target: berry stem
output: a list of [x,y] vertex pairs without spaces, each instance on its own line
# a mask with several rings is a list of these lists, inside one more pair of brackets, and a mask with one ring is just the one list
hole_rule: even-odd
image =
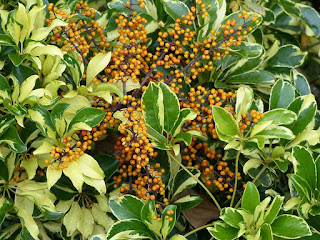
[[239,171],[238,167],[239,163],[239,159],[241,151],[238,151],[235,162],[235,180],[234,189],[230,204],[230,207],[232,207],[234,202],[237,189],[238,179],[238,171]]
[[188,168],[183,165],[170,151],[167,151],[171,158],[183,169],[200,185],[207,193],[211,198],[215,204],[218,209],[219,209],[220,213],[222,209],[221,209],[220,205],[217,200],[210,191],[202,182],[201,180],[200,180],[191,173],[188,169]]

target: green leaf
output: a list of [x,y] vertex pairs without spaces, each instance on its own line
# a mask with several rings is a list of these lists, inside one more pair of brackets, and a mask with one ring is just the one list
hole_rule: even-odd
[[64,216],[63,220],[63,224],[66,228],[67,232],[67,236],[71,236],[77,229],[77,224],[81,216],[81,209],[78,203],[79,202],[73,202],[71,207],[68,213]]
[[190,133],[186,132],[179,134],[176,135],[174,139],[173,144],[179,142],[183,141],[186,145],[187,146],[189,146],[191,144],[192,140],[192,135]]
[[291,77],[293,84],[300,93],[302,95],[307,95],[311,93],[310,86],[307,79],[306,80],[305,76],[300,73],[296,70],[294,68],[291,73]]
[[147,125],[154,129],[161,134],[162,134],[163,128],[163,112],[162,93],[160,92],[160,88],[155,84],[151,81],[148,86],[144,92],[142,96],[142,103],[145,107],[146,108],[142,111],[145,117],[145,121]]
[[260,229],[261,233],[260,231],[260,235],[261,239],[266,240],[273,240],[273,235],[271,227],[269,224],[266,223],[262,225]]
[[2,179],[6,181],[7,183],[9,179],[9,175],[8,168],[5,162],[0,158],[0,179]]
[[265,138],[266,139],[278,138],[282,139],[286,139],[291,140],[295,138],[295,136],[290,129],[287,128],[282,126],[271,125],[262,131],[257,134],[256,136],[261,136]]
[[184,2],[177,0],[160,0],[162,1],[165,12],[174,20],[178,19],[176,18],[181,18],[182,14],[183,15],[187,16],[190,11],[188,7]]
[[0,34],[0,45],[7,46],[11,46],[15,47],[16,46],[12,38],[9,36],[5,34]]
[[164,128],[167,133],[171,133],[171,131],[174,127],[178,119],[180,111],[180,107],[178,98],[174,92],[164,83],[160,82],[159,86],[161,90],[163,97],[164,117]]
[[15,119],[13,115],[9,114],[7,115],[6,115],[0,118],[0,136],[11,126],[12,126],[15,121]]
[[66,103],[59,103],[55,105],[51,112],[52,121],[54,121],[56,119],[61,119],[63,115],[66,110],[66,109],[70,107],[70,104]]
[[39,240],[38,236],[39,234],[39,230],[37,225],[32,216],[33,215],[29,215],[29,213],[24,209],[18,206],[16,206],[17,210],[17,214],[21,221],[23,228],[29,232],[33,239]]
[[33,75],[29,77],[21,84],[20,90],[20,94],[18,100],[21,103],[26,99],[34,87],[36,83],[36,80],[40,77],[37,75]]
[[87,108],[83,108],[78,111],[71,121],[69,125],[69,130],[77,123],[83,123],[91,127],[93,127],[97,125],[103,120],[105,116],[105,112],[100,109],[91,107]]
[[271,120],[273,121],[273,124],[278,125],[287,125],[292,123],[297,119],[297,115],[292,111],[285,109],[274,109],[264,113],[264,117],[259,119],[259,123]]
[[135,219],[126,219],[128,220],[123,220],[116,223],[110,228],[107,234],[107,240],[120,239],[154,239],[154,237],[152,233],[142,221]]
[[81,216],[77,224],[77,227],[83,237],[87,239],[92,232],[93,232],[94,226],[94,220],[91,211],[84,206],[81,209]]
[[20,153],[24,152],[28,149],[27,148],[20,138],[16,128],[12,126],[11,125],[0,137],[0,143],[2,143],[3,142],[8,144],[10,149],[15,152]]
[[241,116],[246,113],[247,113],[250,108],[252,103],[254,99],[254,95],[252,89],[248,87],[240,87],[237,92],[236,103],[237,122],[239,122],[241,120]]
[[299,175],[302,178],[307,181],[311,188],[312,189],[316,188],[317,179],[316,170],[316,166],[313,158],[311,154],[306,148],[299,146],[294,146],[292,150],[292,154],[293,158],[292,160],[295,172],[295,174]]
[[300,48],[294,45],[288,44],[290,45],[284,45],[279,48],[277,53],[269,60],[267,64],[268,66],[277,67],[285,67],[294,68],[300,66],[303,62],[306,55],[306,53],[302,52]]
[[317,189],[320,189],[320,156],[318,156],[315,161],[316,167],[316,168],[317,174],[316,172],[317,178]]
[[243,194],[242,200],[241,207],[248,211],[249,213],[253,214],[255,210],[255,209],[260,203],[260,196],[257,188],[254,183],[250,182],[248,182]]
[[255,70],[253,71],[247,72],[240,75],[232,76],[228,78],[225,82],[228,84],[252,84],[269,85],[273,84],[275,80],[275,76],[271,73],[267,71],[261,70]]
[[236,209],[229,207],[225,208],[223,208],[221,214],[220,219],[221,219],[229,225],[235,228],[239,229],[240,227],[240,223],[244,221],[243,217]]
[[286,175],[288,176],[294,186],[294,187],[301,199],[305,198],[304,197],[310,201],[311,197],[311,188],[307,181],[302,178],[298,175],[294,174],[290,174]]
[[79,165],[76,161],[73,161],[68,163],[68,168],[64,168],[63,171],[63,172],[71,181],[74,187],[80,192],[82,192],[82,187],[84,180],[84,178],[81,169]]
[[120,220],[131,219],[136,219],[140,220],[140,213],[143,206],[143,202],[139,199],[133,196],[129,195],[125,195],[116,199],[111,199],[109,203],[109,205],[113,214]]
[[98,163],[103,171],[105,175],[105,181],[107,182],[110,177],[115,173],[119,166],[120,162],[118,159],[113,156],[105,154],[97,154],[99,155],[95,155],[94,158]]
[[239,238],[239,229],[234,228],[229,225],[225,223],[220,221],[217,221],[214,223],[214,227],[208,227],[207,229],[209,232],[215,239],[220,240],[232,240],[237,238],[238,236]]
[[264,223],[271,224],[273,224],[272,223],[278,214],[281,209],[282,203],[283,205],[284,197],[282,196],[277,195],[273,200],[267,211],[266,211],[264,219]]
[[97,161],[91,156],[87,154],[85,154],[79,157],[78,161],[77,161],[83,174],[84,175],[91,178],[95,179],[100,180],[104,179],[104,173],[102,169],[100,167]]
[[112,102],[112,98],[111,93],[115,94],[120,97],[121,100],[123,97],[123,93],[119,87],[115,84],[111,83],[100,83],[99,85],[95,87],[93,91],[87,95],[91,96],[97,96],[104,99],[106,101],[111,104]]
[[86,77],[86,84],[88,87],[91,83],[93,78],[97,76],[101,71],[105,69],[105,68],[109,63],[111,59],[111,52],[107,52],[109,53],[100,53],[94,56],[90,61],[87,68]]
[[212,112],[214,119],[216,127],[225,135],[230,136],[235,136],[238,134],[239,128],[237,123],[233,116],[227,111],[223,108],[215,106],[213,106]]
[[275,236],[287,239],[297,239],[302,237],[311,235],[311,232],[309,227],[307,223],[301,218],[293,215],[289,215],[285,214],[276,218],[272,224],[271,225],[272,231]]
[[9,84],[6,78],[1,74],[0,75],[0,90],[1,88],[0,93],[0,98],[1,96],[1,91],[4,91],[11,92],[11,89]]
[[81,68],[78,61],[77,61],[75,57],[70,54],[64,54],[63,62],[67,65],[68,68],[66,69],[70,71],[72,76],[72,80],[73,80],[76,86],[79,86],[80,78],[82,77],[82,73]]
[[13,209],[14,205],[12,199],[8,199],[4,197],[0,198],[0,224],[2,227],[2,224],[5,218],[7,213]]
[[254,159],[251,159],[247,161],[246,162],[243,166],[243,172],[246,174],[248,174],[248,171],[253,168],[258,168],[263,162],[263,160],[256,158],[252,158]]
[[307,35],[312,36],[314,35],[318,37],[320,34],[320,23],[319,25],[320,18],[319,13],[313,8],[307,5],[302,4],[298,3],[288,0],[280,0],[280,6],[283,8],[286,13],[292,16],[299,18],[301,18],[303,21],[307,26]]
[[[161,220],[162,226],[161,224],[161,229],[160,231],[162,235],[162,239],[167,239],[167,237],[169,234],[173,229],[175,225],[177,215],[176,217],[176,214],[177,206],[173,205],[169,205],[163,210]],[[173,211],[174,213],[175,214],[168,216],[170,217],[174,220],[170,221],[166,217],[166,215],[168,215],[167,211]]]
[[28,179],[33,179],[34,175],[35,176],[37,168],[38,168],[38,164],[37,159],[36,157],[31,157],[27,158],[22,161],[21,162],[20,166],[25,169],[28,175]]
[[37,205],[39,209],[46,218],[50,220],[55,220],[59,219],[62,215],[64,213],[57,212],[53,203],[46,195],[32,191],[22,191],[24,192],[17,194],[21,197],[27,198],[27,199],[31,201]]
[[317,106],[314,95],[310,94],[309,95],[301,96],[297,98],[288,106],[288,110],[290,110],[296,113],[298,117],[297,116],[297,120],[292,123],[289,127],[295,135],[301,134],[300,133],[304,130],[305,130],[314,117],[316,113]]
[[155,234],[160,237],[162,236],[161,232],[160,232],[162,224],[162,223],[157,220],[158,216],[157,209],[156,211],[155,201],[151,200],[148,200],[144,205],[141,210],[141,219],[148,228]]
[[167,141],[168,142],[166,137],[162,134],[161,134],[157,131],[151,127],[149,126],[147,126],[147,131],[149,135],[148,137],[153,140],[153,139],[160,144],[165,146],[166,147],[168,147],[169,150],[171,148],[168,146],[167,145]]
[[171,240],[187,240],[184,236],[177,234],[173,235],[170,239]]
[[92,207],[92,214],[95,221],[95,222],[104,227],[105,230],[107,230],[111,227],[114,222],[114,220],[105,212],[101,209],[99,204],[95,203],[94,203]]
[[180,112],[179,117],[175,124],[174,128],[172,130],[172,135],[175,136],[181,132],[181,129],[184,123],[188,122],[187,121],[195,119],[197,117],[197,113],[193,110],[188,108],[183,108],[185,109],[181,109]]
[[23,61],[26,58],[27,54],[25,54],[21,55],[16,52],[12,51],[14,52],[10,52],[8,55],[9,58],[15,66],[19,66]]
[[62,170],[51,169],[51,167],[49,167],[48,166],[46,175],[47,179],[48,189],[51,189],[52,186],[55,185],[56,182],[60,179],[62,174]]
[[[63,58],[63,54],[62,50],[58,47],[53,45],[48,45],[44,46],[39,46],[32,49],[29,54],[32,56],[50,55],[51,56],[59,56],[62,60]],[[52,27],[52,24],[51,25]]]
[[196,206],[200,203],[202,202],[202,198],[196,194],[191,194],[189,195],[188,195],[178,199],[178,200],[174,202],[174,205],[178,205],[176,206],[180,207],[181,211],[183,210],[190,209]]
[[278,80],[272,88],[270,96],[269,104],[269,108],[270,110],[278,108],[287,108],[290,103],[294,100],[295,96],[295,91],[292,85],[282,80]]
[[[194,187],[197,183],[197,181],[184,170],[182,169],[180,169],[175,176],[173,181],[172,188],[173,197],[177,195],[183,191],[183,190]],[[199,178],[200,177],[200,173],[198,169],[192,168],[188,168],[195,178]]]

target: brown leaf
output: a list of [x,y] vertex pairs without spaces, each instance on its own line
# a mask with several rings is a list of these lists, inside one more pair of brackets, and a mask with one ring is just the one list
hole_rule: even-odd
[[198,194],[195,190],[191,189],[187,189],[173,199],[175,201],[187,195],[194,194],[196,194],[200,196],[203,200],[202,202],[195,207],[191,209],[183,210],[182,212],[185,217],[191,225],[195,228],[197,228],[207,224],[209,221],[220,218],[219,217],[220,213],[218,209],[210,200],[206,195]]

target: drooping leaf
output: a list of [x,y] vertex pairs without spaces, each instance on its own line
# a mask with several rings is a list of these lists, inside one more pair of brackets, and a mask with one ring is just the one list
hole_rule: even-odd
[[113,225],[109,230],[107,234],[107,240],[116,239],[154,239],[154,237],[152,233],[148,228],[141,220],[133,219],[128,219],[117,222]]
[[282,80],[278,80],[272,88],[269,103],[269,108],[270,110],[278,108],[287,108],[290,103],[294,100],[295,96],[295,91],[292,85]]
[[141,200],[133,196],[129,195],[125,195],[116,199],[111,199],[109,203],[111,210],[116,217],[120,220],[131,219],[136,219],[140,220],[140,213],[143,206],[143,204]]
[[7,143],[12,151],[19,153],[25,152],[27,149],[27,148],[20,138],[16,128],[12,126],[11,125],[0,137],[0,143],[5,142],[3,143]]
[[293,215],[289,215],[285,214],[278,217],[277,217],[271,225],[272,231],[275,236],[287,239],[296,239],[302,237],[311,235],[311,231],[306,221],[301,218]]
[[216,221],[214,225],[214,227],[208,227],[207,229],[212,236],[218,240],[231,240],[236,239],[239,235],[239,229],[234,228],[225,223],[221,221]]
[[94,56],[90,61],[87,68],[87,71],[86,76],[87,74],[86,80],[86,84],[87,86],[91,83],[93,78],[97,76],[109,63],[111,59],[111,52],[107,52],[109,53],[101,53]]
[[212,112],[216,126],[222,133],[228,136],[235,136],[238,134],[239,128],[237,123],[233,116],[227,111],[223,108],[215,106],[213,106],[213,108]]
[[76,124],[77,123],[84,123],[89,126],[92,127],[96,126],[97,125],[103,120],[105,116],[105,112],[99,109],[91,107],[92,108],[84,108],[78,111],[74,117],[71,121],[69,125],[69,129],[72,129],[72,126]]

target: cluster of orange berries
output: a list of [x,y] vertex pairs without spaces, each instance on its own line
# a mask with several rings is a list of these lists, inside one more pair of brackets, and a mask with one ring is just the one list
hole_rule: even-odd
[[52,146],[52,151],[50,152],[50,156],[53,160],[45,160],[45,164],[50,165],[51,170],[63,170],[64,168],[68,168],[68,163],[76,160],[80,158],[84,154],[86,150],[92,150],[92,143],[99,140],[102,136],[106,134],[107,120],[108,116],[106,116],[103,122],[99,124],[95,127],[93,127],[91,131],[83,130],[78,130],[76,133],[76,137],[74,138],[70,136],[68,137],[63,137],[63,146]]
[[[122,113],[126,121],[123,121],[119,126],[119,130],[122,136],[119,136],[114,148],[116,152],[116,158],[120,160],[119,175],[113,177],[115,182],[114,186],[115,188],[122,184],[120,188],[121,194],[127,193],[134,194],[138,197],[146,200],[150,199],[155,200],[158,194],[164,195],[165,191],[165,184],[163,184],[161,176],[166,170],[160,168],[160,164],[156,163],[154,166],[150,166],[150,157],[157,158],[158,153],[154,151],[153,147],[148,138],[147,128],[144,121],[144,115],[140,114],[144,106],[139,105],[141,104],[140,100],[136,101],[130,94],[129,96],[125,96],[123,101],[130,106]],[[124,185],[123,182],[129,179],[129,185]]]
[[[45,160],[45,164],[50,165],[51,170],[62,170],[66,168],[68,168],[68,163],[78,159],[80,158],[80,156],[84,154],[84,151],[80,148],[81,144],[81,142],[80,141],[75,144],[71,147],[71,141],[73,141],[72,137],[64,137],[63,142],[65,143],[65,147],[60,147],[52,146],[52,150],[50,153],[50,157],[54,160]],[[55,167],[52,165],[56,165]],[[79,148],[76,147],[79,146]]]
[[[259,119],[264,118],[264,113],[260,113],[259,111],[253,109],[250,113],[250,118],[248,117],[248,113],[243,114],[241,117],[241,119],[238,124],[239,124],[240,128],[240,133],[244,133],[247,128],[248,130],[248,127],[255,123],[258,123]],[[234,117],[237,118],[237,114],[234,114]]]
[[[53,29],[54,34],[50,39],[58,44],[62,43],[64,45],[60,48],[65,51],[76,51],[81,54],[84,58],[91,54],[95,55],[101,52],[104,53],[106,52],[105,48],[111,45],[108,43],[104,33],[104,27],[94,20],[95,16],[95,10],[88,7],[87,3],[83,1],[79,1],[76,5],[75,11],[72,12],[71,15],[66,13],[65,11],[61,11],[51,3],[48,6],[50,16],[47,20],[48,26],[56,19],[61,19],[69,22],[68,26],[62,27],[59,26]],[[78,19],[72,22],[72,16],[77,13],[80,13],[88,18],[92,19],[89,23]]]
[[[173,210],[169,210],[166,212],[165,219],[165,220],[169,220],[167,221],[172,222],[173,220],[172,214],[173,215],[174,215],[174,211]],[[158,220],[156,221],[161,222],[161,214],[159,214],[154,216],[153,215],[153,220]]]
[[134,10],[132,19],[125,17],[121,15],[115,20],[118,25],[118,34],[119,32],[118,42],[116,50],[112,52],[112,57],[111,64],[106,67],[104,71],[106,75],[110,75],[110,79],[109,82],[118,81],[126,82],[127,80],[131,79],[135,82],[140,82],[140,75],[149,71],[149,63],[152,58],[152,54],[148,52],[146,44],[148,40],[147,37],[147,33],[144,24],[148,23],[146,19],[140,16],[134,16],[137,14]]
[[[175,68],[170,73],[172,76],[165,82],[169,83],[173,81],[183,82],[184,77],[187,82],[191,83],[191,79],[196,79],[198,74],[202,72],[213,70],[213,61],[219,61],[223,57],[229,54],[230,46],[237,46],[241,45],[244,36],[254,29],[246,26],[247,24],[240,26],[235,30],[237,23],[237,19],[229,20],[221,26],[223,32],[211,30],[211,37],[209,37],[202,42],[194,41],[197,32],[190,27],[200,13],[196,11],[196,7],[191,7],[191,11],[186,16],[182,14],[181,18],[176,19],[174,27],[169,33],[165,32],[159,32],[159,37],[157,40],[160,46],[156,48],[156,52],[155,55],[158,56],[157,65],[162,65],[167,69]],[[203,18],[207,17],[206,6],[201,0],[198,0],[197,4],[201,6],[202,10],[200,12]],[[239,18],[248,19],[249,15],[244,11],[243,14],[238,15]],[[182,61],[186,66],[179,70],[175,66],[179,66]],[[257,15],[254,15],[251,20],[258,24]],[[223,39],[219,38],[223,33]],[[208,5],[208,9],[212,6]],[[220,47],[224,50],[219,49]]]
[[[208,186],[214,184],[220,192],[224,192],[227,194],[226,197],[229,201],[231,199],[231,195],[229,194],[232,194],[234,190],[233,186],[231,182],[235,178],[235,174],[232,172],[228,166],[228,163],[224,161],[218,161],[216,165],[217,166],[210,165],[205,168],[203,172],[203,176],[205,179]],[[240,172],[238,172],[237,177],[238,180],[242,180]]]
[[[209,146],[207,142],[202,142],[194,137],[190,145],[183,150],[182,155],[182,160],[187,161],[187,166],[194,166],[195,168],[200,170],[203,179],[207,186],[211,186],[213,183],[216,187],[216,189],[227,194],[225,198],[229,199],[231,198],[230,194],[233,190],[232,182],[234,179],[234,173],[230,169],[227,162],[221,160],[223,156],[218,150],[218,154],[216,149]],[[241,180],[241,176],[238,172],[238,180]]]
[[21,180],[28,179],[28,175],[24,168],[20,167],[19,163],[18,166],[17,164],[14,170],[13,176],[10,181],[10,182],[14,183],[15,182],[17,183],[21,181]]

